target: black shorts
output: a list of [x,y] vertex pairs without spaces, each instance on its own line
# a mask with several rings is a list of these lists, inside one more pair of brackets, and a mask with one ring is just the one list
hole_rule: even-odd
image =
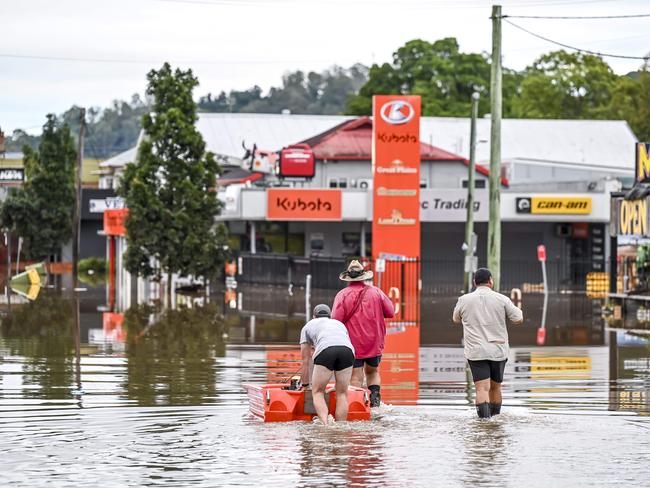
[[363,367],[365,362],[365,364],[367,364],[372,367],[377,368],[379,365],[381,361],[382,356],[378,354],[378,356],[367,358],[359,359],[355,359],[354,362],[354,367],[356,368]]
[[354,355],[351,349],[345,346],[330,346],[321,351],[314,359],[314,364],[323,366],[324,367],[331,371],[340,371],[354,365]]
[[468,360],[468,361],[474,382],[490,379],[498,384],[503,382],[504,371],[507,360],[498,361],[488,360]]

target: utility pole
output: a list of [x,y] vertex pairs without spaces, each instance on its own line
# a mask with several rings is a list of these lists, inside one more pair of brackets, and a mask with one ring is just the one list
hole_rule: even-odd
[[492,274],[494,282],[494,288],[497,292],[500,286],[501,236],[500,203],[501,157],[501,132],[502,98],[501,39],[501,5],[494,5],[492,11],[492,44],[490,93],[491,97],[491,136],[490,159],[489,190],[488,254],[488,267]]
[[85,108],[80,108],[80,127],[78,145],[76,180],[76,195],[75,206],[73,216],[73,234],[72,263],[73,289],[78,288],[78,267],[80,243],[80,231],[82,188],[82,171],[84,151],[85,115]]
[[468,185],[467,208],[465,243],[466,247],[465,254],[464,293],[470,293],[472,285],[472,275],[475,270],[474,259],[476,248],[476,237],[474,233],[474,193],[475,189],[476,135],[476,123],[478,115],[478,102],[480,97],[479,93],[475,92],[472,94],[471,107],[470,149],[468,172]]

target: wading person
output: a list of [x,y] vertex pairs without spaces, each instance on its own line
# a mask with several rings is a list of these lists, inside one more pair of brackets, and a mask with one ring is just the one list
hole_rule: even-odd
[[358,260],[354,260],[349,263],[348,269],[338,276],[342,281],[349,282],[349,286],[338,292],[335,299],[331,317],[345,324],[355,351],[355,359],[351,385],[362,387],[365,373],[366,383],[370,393],[370,407],[378,407],[381,403],[379,366],[384,348],[386,331],[385,318],[392,318],[395,312],[392,302],[379,288],[365,282],[373,277],[372,271],[366,271]]
[[332,375],[335,375],[336,403],[336,408],[334,417],[336,421],[346,421],[348,414],[348,404],[347,393],[351,378],[354,361],[354,350],[346,328],[341,322],[330,318],[331,311],[328,305],[320,304],[314,308],[313,317],[302,329],[300,339],[302,360],[301,381],[303,387],[309,387],[309,379],[310,361],[313,357],[314,366],[311,379],[311,387],[314,407],[318,416],[324,425],[328,425],[328,408],[324,396],[326,387]]
[[522,311],[514,305],[509,298],[493,290],[493,282],[491,273],[488,269],[479,268],[474,275],[475,291],[460,296],[453,312],[453,323],[463,324],[464,346],[464,354],[469,364],[476,390],[476,407],[479,418],[487,418],[500,413],[502,401],[501,386],[509,349],[506,322],[508,320],[515,324],[520,324],[524,321]]

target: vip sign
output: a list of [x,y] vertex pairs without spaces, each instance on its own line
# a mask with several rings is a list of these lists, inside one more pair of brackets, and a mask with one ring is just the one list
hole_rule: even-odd
[[636,144],[636,165],[635,178],[637,183],[650,183],[650,143],[640,142]]

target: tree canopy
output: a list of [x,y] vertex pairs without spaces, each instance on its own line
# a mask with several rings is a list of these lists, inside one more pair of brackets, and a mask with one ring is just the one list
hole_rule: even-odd
[[[432,43],[422,40],[409,41],[394,53],[392,63],[375,64],[370,69],[368,82],[361,88],[358,94],[350,97],[348,105],[348,113],[359,115],[370,115],[372,108],[372,96],[376,94],[412,94],[422,96],[422,115],[445,116],[466,116],[470,113],[472,92],[477,92],[482,95],[479,104],[479,116],[489,112],[490,64],[488,54],[468,53],[461,52],[456,38],[445,38]],[[512,116],[512,99],[517,93],[521,75],[505,68],[503,73],[504,91],[503,116]]]
[[198,106],[201,111],[214,112],[273,113],[280,113],[285,109],[297,114],[339,114],[344,112],[347,100],[351,93],[356,93],[367,80],[367,67],[357,64],[347,69],[336,66],[320,73],[312,72],[306,73],[300,70],[288,73],[282,78],[282,86],[270,88],[268,95],[264,96],[261,88],[256,86],[244,91],[231,90],[228,94],[223,90],[216,97],[209,93],[199,99]]
[[126,226],[128,247],[125,256],[126,267],[131,273],[159,279],[163,274],[178,273],[182,275],[211,277],[219,270],[223,261],[226,238],[224,225],[215,225],[215,217],[219,214],[221,206],[216,196],[216,178],[221,170],[212,153],[205,151],[205,142],[195,126],[197,118],[196,105],[192,98],[192,92],[198,82],[191,71],[173,70],[166,62],[160,70],[151,70],[147,76],[148,82],[147,93],[152,99],[152,112],[143,116],[144,139],[139,148],[137,161],[126,166],[119,193],[124,197],[129,210]]
[[44,126],[38,150],[34,150],[27,146],[23,148],[26,180],[23,187],[9,195],[1,209],[2,225],[24,239],[24,251],[27,259],[42,259],[60,253],[61,246],[71,239],[73,228],[72,218],[75,201],[74,171],[77,153],[69,127],[65,124],[59,126],[56,117],[50,113]]

